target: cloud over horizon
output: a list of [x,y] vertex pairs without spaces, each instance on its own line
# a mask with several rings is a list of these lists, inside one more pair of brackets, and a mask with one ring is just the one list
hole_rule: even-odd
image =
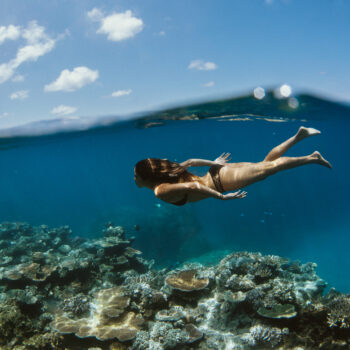
[[75,112],[76,112],[77,108],[75,107],[64,105],[60,105],[56,107],[54,107],[51,111],[51,113],[57,115],[62,116],[71,114]]
[[128,95],[132,93],[132,90],[130,89],[126,90],[118,90],[113,92],[111,96],[114,97],[118,98],[119,97]]
[[189,65],[188,68],[188,69],[201,70],[209,71],[210,70],[216,70],[218,67],[216,63],[207,61],[207,62],[202,61],[204,60],[197,59],[199,60],[192,60]]
[[84,66],[73,68],[73,72],[66,69],[62,71],[57,79],[44,87],[44,92],[54,92],[59,91],[72,92],[77,90],[88,84],[89,84],[97,80],[99,76],[98,70],[92,70]]
[[25,29],[11,25],[7,27],[1,27],[0,39],[0,43],[8,39],[14,40],[20,37],[26,40],[26,45],[19,48],[15,57],[6,63],[0,64],[0,84],[5,82],[10,79],[14,75],[17,68],[24,63],[30,61],[35,61],[40,57],[48,53],[54,48],[56,41],[47,35],[44,27],[38,25],[36,21],[31,21]]
[[23,100],[27,98],[28,98],[29,94],[29,91],[27,90],[20,90],[18,91],[17,91],[11,94],[10,97],[11,100],[20,99],[18,100]]
[[24,81],[24,76],[19,74],[15,75],[12,79],[12,82],[17,82],[15,83],[22,82]]
[[105,17],[102,11],[96,8],[94,8],[86,14],[91,21],[100,22],[100,26],[96,33],[103,34],[107,35],[107,39],[113,41],[120,41],[128,39],[133,37],[137,34],[143,30],[144,25],[142,19],[138,18],[133,15],[132,11],[128,10],[124,12],[118,13],[113,13]]
[[208,82],[202,85],[202,87],[208,87],[206,88],[212,87],[216,84],[215,83],[214,81],[209,81],[211,82]]
[[19,38],[20,36],[20,27],[18,26],[11,25],[7,26],[0,26],[0,45],[6,41],[7,40],[15,40]]

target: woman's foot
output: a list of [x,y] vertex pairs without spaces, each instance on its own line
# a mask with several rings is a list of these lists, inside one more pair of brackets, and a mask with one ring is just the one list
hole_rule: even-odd
[[307,128],[303,126],[301,126],[298,131],[296,135],[296,138],[297,136],[298,140],[301,140],[310,136],[317,135],[321,133],[319,130],[312,128]]
[[314,151],[316,152],[312,153],[311,158],[312,156],[315,160],[316,158],[316,163],[327,167],[331,169],[332,167],[330,163],[322,157],[322,156],[318,151]]

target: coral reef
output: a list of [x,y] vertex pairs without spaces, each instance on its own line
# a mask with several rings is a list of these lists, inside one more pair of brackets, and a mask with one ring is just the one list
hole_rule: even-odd
[[[67,328],[91,312],[95,295],[105,296],[100,290],[115,287],[123,282],[132,271],[136,274],[148,271],[151,264],[140,257],[141,253],[131,247],[133,237],[126,238],[125,233],[122,227],[108,224],[102,232],[102,238],[90,240],[85,240],[73,236],[68,226],[52,229],[44,225],[37,227],[33,227],[24,223],[2,223],[0,227],[0,246],[1,251],[0,274],[0,343],[1,349],[12,349],[26,341],[28,345],[21,345],[25,348],[36,349],[57,348],[63,338],[57,332],[53,332],[53,320],[57,320],[59,316],[65,316],[72,323],[66,322]],[[140,321],[136,318],[130,312],[123,315],[124,321],[133,326]],[[116,306],[116,299],[114,295],[109,305]],[[100,331],[98,338],[111,338],[106,335],[102,335]],[[117,333],[124,332],[124,339],[127,333],[122,327]],[[133,332],[139,329],[133,328]]]
[[23,223],[2,223],[0,229],[0,349],[70,349],[111,350],[216,349],[220,350],[235,349],[350,349],[350,295],[341,294],[332,289],[324,296],[326,283],[316,275],[314,263],[290,262],[284,258],[256,253],[238,252],[226,255],[218,264],[211,266],[190,262],[173,270],[164,269],[158,270],[152,269],[152,263],[143,259],[141,252],[132,247],[133,237],[129,236],[123,227],[108,223],[99,239],[85,239],[74,237],[68,227],[52,229],[46,226],[33,227]]

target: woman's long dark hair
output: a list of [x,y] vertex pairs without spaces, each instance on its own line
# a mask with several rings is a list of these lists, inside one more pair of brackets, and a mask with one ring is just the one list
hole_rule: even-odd
[[147,158],[138,162],[135,166],[135,172],[138,176],[144,180],[149,180],[156,183],[176,183],[183,182],[192,181],[195,176],[187,171],[185,167],[176,162],[172,162],[166,159]]

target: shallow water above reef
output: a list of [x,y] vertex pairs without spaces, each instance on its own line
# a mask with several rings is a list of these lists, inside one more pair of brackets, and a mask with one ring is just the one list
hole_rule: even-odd
[[[49,131],[60,130],[62,123],[58,120],[51,129],[42,122],[42,129],[29,126],[1,132],[3,136],[18,135],[1,139],[0,206],[0,221],[28,222],[32,225],[46,224],[52,226],[69,225],[75,234],[84,237],[97,237],[104,223],[111,221],[123,226],[135,237],[134,246],[142,251],[146,258],[155,260],[156,265],[175,267],[184,261],[216,250],[253,251],[318,263],[318,275],[340,291],[350,292],[350,257],[348,253],[350,224],[348,199],[350,195],[347,178],[350,169],[346,153],[350,148],[348,133],[350,129],[350,113],[347,107],[303,95],[296,98],[299,104],[297,108],[290,107],[286,99],[278,100],[269,94],[265,100],[258,101],[250,97],[180,108],[146,115],[131,121],[115,123],[86,130],[38,137],[22,137],[34,130]],[[332,170],[316,165],[309,165],[277,174],[261,182],[245,188],[249,195],[242,200],[222,201],[210,199],[183,207],[175,207],[159,201],[149,190],[137,188],[133,180],[133,166],[138,160],[149,157],[164,158],[180,162],[190,158],[214,159],[224,152],[231,152],[232,162],[261,161],[269,150],[294,134],[301,125],[318,128],[322,134],[302,141],[287,152],[288,156],[307,155],[318,149],[333,166]],[[193,169],[200,175],[207,169]],[[67,123],[73,130],[81,127]]]

